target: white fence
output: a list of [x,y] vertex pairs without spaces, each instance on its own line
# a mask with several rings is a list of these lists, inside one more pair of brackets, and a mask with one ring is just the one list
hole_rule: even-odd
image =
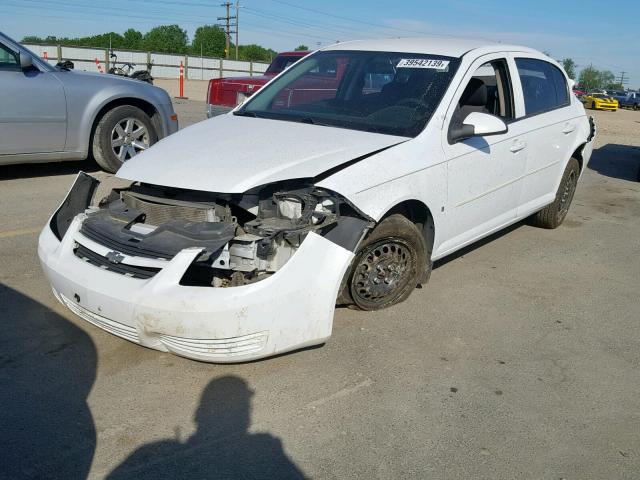
[[[258,62],[238,61],[219,58],[121,50],[113,50],[117,57],[117,63],[127,62],[136,64],[136,70],[146,69],[149,62],[152,66],[152,76],[159,78],[178,78],[181,61],[185,68],[185,79],[206,80],[223,77],[260,75],[268,68],[268,63]],[[80,47],[71,47],[55,45],[43,45],[25,44],[25,46],[42,58],[48,58],[49,63],[54,65],[61,60],[71,60],[74,64],[74,69],[97,72],[99,68],[96,64],[96,58],[104,71],[108,70],[112,61],[109,57],[109,49],[103,49]]]

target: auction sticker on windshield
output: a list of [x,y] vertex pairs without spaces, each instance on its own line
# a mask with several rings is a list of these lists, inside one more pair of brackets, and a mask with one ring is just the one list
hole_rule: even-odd
[[445,70],[449,64],[449,60],[429,59],[401,59],[395,68],[425,68],[430,69]]

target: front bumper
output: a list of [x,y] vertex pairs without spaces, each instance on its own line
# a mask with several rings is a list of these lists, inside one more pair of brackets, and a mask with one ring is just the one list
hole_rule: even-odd
[[602,110],[616,110],[618,109],[618,105],[617,103],[601,102],[596,102],[594,106],[595,106],[595,109]]
[[[325,342],[331,333],[335,303],[341,281],[353,257],[352,252],[314,233],[309,233],[294,256],[276,273],[264,280],[244,286],[224,288],[180,286],[179,281],[200,250],[194,247],[182,250],[151,278],[143,280],[104,270],[80,259],[73,252],[76,242],[97,250],[106,248],[92,243],[78,231],[84,214],[80,214],[75,219],[60,242],[47,224],[40,236],[38,252],[43,269],[58,300],[81,318],[113,334],[144,346],[198,360],[212,362],[239,362],[261,358]],[[133,259],[127,256],[123,263]]]

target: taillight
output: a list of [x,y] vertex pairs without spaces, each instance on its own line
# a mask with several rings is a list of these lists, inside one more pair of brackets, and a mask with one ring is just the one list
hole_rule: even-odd
[[209,81],[208,90],[207,96],[209,104],[220,104],[222,99],[222,94],[221,96],[222,91],[221,86],[222,79],[213,79]]

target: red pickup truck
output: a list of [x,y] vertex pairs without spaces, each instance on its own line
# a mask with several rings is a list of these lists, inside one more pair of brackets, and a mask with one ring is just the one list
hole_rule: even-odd
[[229,112],[245,99],[250,96],[278,74],[303,57],[309,54],[309,51],[280,52],[271,63],[263,75],[258,76],[236,77],[213,79],[209,81],[207,96],[207,116],[211,117]]

